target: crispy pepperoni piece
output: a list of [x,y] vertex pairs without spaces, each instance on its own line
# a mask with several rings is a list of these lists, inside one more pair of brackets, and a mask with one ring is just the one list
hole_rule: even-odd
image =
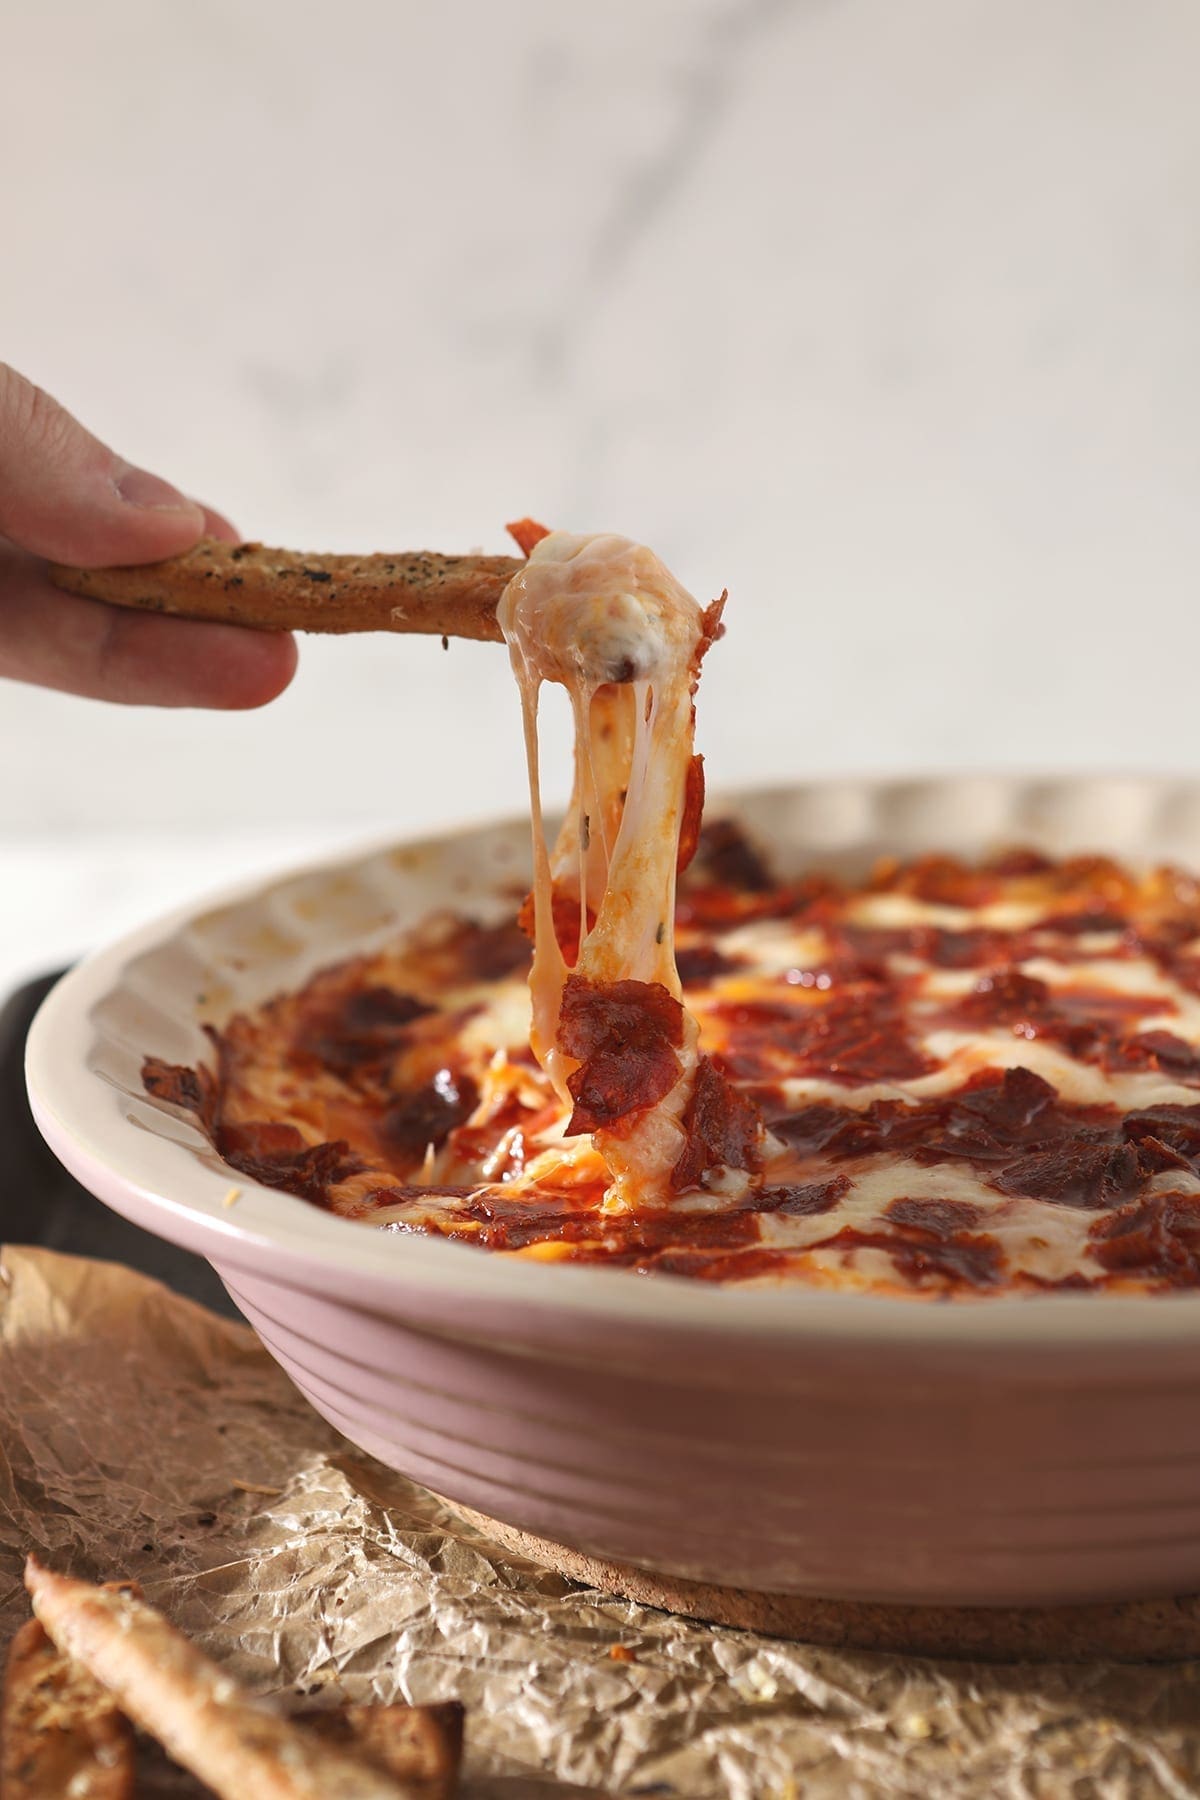
[[1122,1133],[1129,1142],[1152,1141],[1167,1146],[1200,1173],[1200,1105],[1171,1104],[1167,1103],[1146,1107],[1126,1115],[1122,1123]]
[[850,1189],[850,1180],[845,1176],[836,1176],[824,1182],[781,1185],[760,1189],[755,1197],[755,1209],[764,1213],[779,1213],[794,1217],[819,1215],[831,1210]]
[[953,1160],[967,1160],[997,1190],[1093,1211],[1122,1203],[1164,1170],[1177,1167],[1200,1173],[1200,1107],[1160,1105],[1124,1117],[1112,1107],[1063,1108],[1053,1087],[1029,1070],[1018,1068],[1004,1071],[983,1071],[956,1093],[916,1105],[883,1100],[860,1110],[819,1104],[771,1121],[771,1130],[801,1154],[844,1160],[890,1151],[927,1165]]
[[939,1239],[949,1238],[961,1231],[971,1231],[984,1217],[984,1209],[972,1203],[947,1197],[898,1197],[889,1202],[885,1210],[887,1218],[897,1224],[927,1233]]
[[463,919],[449,941],[449,947],[464,979],[481,982],[500,979],[526,967],[530,956],[529,942],[519,920],[507,919],[495,924],[485,925],[476,920]]
[[[477,1189],[464,1185],[450,1185],[439,1181],[434,1191],[428,1187],[410,1183],[397,1183],[371,1190],[364,1198],[363,1207],[381,1209],[395,1204],[417,1200],[428,1200],[432,1191],[440,1198],[454,1198],[467,1199],[476,1193]],[[398,1231],[413,1229],[405,1222],[389,1222],[382,1228]]]
[[602,1260],[620,1265],[644,1267],[660,1253],[685,1243],[689,1251],[705,1254],[757,1243],[760,1228],[753,1206],[745,1205],[726,1211],[681,1215],[675,1208],[657,1208],[607,1215],[595,1211],[594,1196],[545,1192],[516,1203],[507,1202],[502,1192],[483,1190],[471,1196],[457,1214],[457,1222],[437,1225],[446,1235],[463,1235],[494,1249],[513,1250],[550,1239],[571,1245],[573,1260]]
[[1127,1055],[1145,1060],[1136,1066],[1149,1066],[1158,1068],[1181,1082],[1190,1083],[1200,1081],[1200,1049],[1166,1030],[1156,1030],[1140,1034],[1127,1041],[1123,1047]]
[[982,928],[959,931],[924,925],[901,927],[870,927],[851,924],[837,928],[836,936],[849,955],[866,962],[877,961],[892,955],[906,955],[938,968],[967,969],[999,963],[1012,956],[1014,939],[1008,934]]
[[701,943],[676,949],[676,966],[683,987],[704,985],[718,976],[734,972],[739,966],[737,961],[721,952],[715,945]]
[[1128,1144],[1090,1143],[1085,1140],[1074,1140],[1017,1158],[1004,1169],[990,1177],[991,1184],[1005,1194],[1025,1195],[1087,1210],[1110,1207],[1134,1194],[1156,1170],[1144,1167],[1137,1148]]
[[677,861],[677,873],[682,873],[693,860],[700,840],[702,817],[705,795],[704,758],[697,754],[692,757],[687,770]]
[[883,860],[875,869],[867,886],[873,891],[906,894],[923,901],[951,906],[972,907],[989,903],[999,895],[1003,878],[993,870],[970,866],[953,857],[942,855],[930,855],[905,863],[893,858]]
[[722,1252],[698,1251],[687,1245],[675,1249],[663,1251],[634,1264],[638,1272],[650,1275],[667,1274],[719,1284],[727,1282],[745,1282],[757,1278],[778,1276],[795,1258],[786,1251],[755,1247]]
[[154,1056],[143,1059],[142,1078],[146,1092],[155,1098],[193,1113],[203,1122],[210,1121],[216,1099],[215,1084],[212,1074],[205,1066],[195,1069],[181,1065],[171,1065]]
[[1053,866],[1051,860],[1042,853],[1032,849],[1017,847],[999,852],[988,859],[984,866],[992,873],[1006,878],[1034,876],[1049,871]]
[[710,603],[702,612],[700,640],[693,664],[693,693],[699,676],[700,665],[711,646],[724,635],[723,613],[729,591],[725,589],[718,598]]
[[765,893],[773,887],[773,878],[761,854],[751,843],[741,826],[734,819],[722,818],[706,824],[700,834],[698,846],[705,875],[716,884],[750,893]]
[[[578,960],[581,938],[581,909],[578,895],[554,887],[551,897],[552,916],[555,936],[568,967]],[[535,915],[534,896],[531,892],[525,899],[518,914],[518,924],[523,936],[532,942],[535,935]],[[587,930],[595,924],[595,915],[589,907],[587,918]]]
[[1045,1128],[1045,1115],[1058,1101],[1057,1091],[1052,1084],[1029,1069],[1019,1066],[1002,1070],[981,1070],[950,1098],[946,1121],[948,1133],[966,1147],[971,1139],[1000,1148],[1027,1141],[1031,1133],[1040,1134]]
[[1056,1089],[1029,1070],[1019,1068],[1003,1071],[984,1070],[952,1095],[916,1104],[899,1101],[876,1101],[861,1110],[820,1103],[773,1120],[771,1130],[803,1154],[823,1154],[839,1159],[873,1154],[882,1150],[917,1155],[919,1160],[940,1161],[956,1157],[982,1163],[1001,1162],[1060,1127],[1044,1118],[1057,1099]]
[[1056,914],[1046,920],[1040,929],[1068,936],[1123,931],[1128,921],[1125,915],[1110,908],[1095,906],[1073,912]]
[[898,1272],[916,1287],[933,1283],[939,1286],[986,1288],[999,1284],[1006,1263],[1000,1242],[988,1234],[959,1233],[949,1238],[939,1238],[933,1233],[868,1231],[847,1227],[815,1247],[845,1251],[872,1248],[884,1251],[892,1260]]
[[893,1244],[893,1252],[898,1270],[917,1286],[932,1278],[951,1286],[961,1283],[976,1288],[997,1286],[1002,1279],[1006,1261],[1000,1242],[989,1234],[960,1232],[947,1238],[924,1237],[921,1241],[905,1241]]
[[334,1006],[302,1021],[295,1040],[295,1049],[301,1056],[310,1057],[343,1077],[361,1067],[391,1059],[404,1044],[410,1024],[433,1013],[437,1009],[411,995],[380,986],[370,986],[341,995]]
[[934,1135],[942,1125],[942,1113],[938,1108],[881,1099],[862,1109],[846,1108],[822,1102],[770,1120],[771,1130],[803,1156],[822,1154],[835,1161],[871,1155],[884,1150],[899,1154],[912,1154],[935,1141]]
[[528,558],[539,541],[550,534],[550,529],[527,517],[508,523],[506,529],[524,555]]
[[929,1073],[938,1066],[908,1037],[898,1000],[863,978],[849,993],[830,993],[829,999],[819,1004],[740,1002],[717,1002],[711,1012],[728,1027],[728,1042],[722,1054],[736,1078],[759,1080],[779,1076],[814,1076],[853,1086],[914,1078]]
[[409,1160],[422,1160],[430,1144],[439,1149],[455,1128],[463,1124],[478,1104],[479,1088],[470,1076],[443,1067],[430,1082],[399,1097],[386,1110],[379,1123],[379,1136],[385,1152]]
[[684,1008],[661,984],[631,980],[598,985],[573,974],[565,984],[558,1028],[558,1046],[580,1065],[567,1080],[575,1104],[567,1134],[610,1130],[663,1098],[678,1081],[682,1066],[676,1052],[683,1039]]
[[1011,965],[984,974],[970,993],[938,1015],[939,1022],[957,1029],[1009,1027],[1017,1036],[1060,1044],[1074,1058],[1095,1063],[1108,1070],[1161,1068],[1180,1080],[1200,1079],[1200,1050],[1165,1029],[1129,1035],[1127,1025],[1146,1015],[1175,1009],[1161,996],[1116,993],[1079,986],[1055,988]]
[[971,992],[955,1005],[947,1008],[944,1015],[945,1022],[970,1028],[1003,1025],[1012,1027],[1035,1026],[1048,1023],[1056,1017],[1048,984],[1012,966],[991,971],[980,977]]
[[682,1193],[699,1187],[706,1172],[723,1168],[753,1170],[761,1166],[763,1127],[758,1109],[750,1098],[736,1089],[707,1055],[699,1059],[690,1099],[682,1120],[687,1136],[686,1145],[670,1175],[671,1192]]
[[216,1147],[223,1158],[241,1173],[269,1187],[287,1189],[319,1204],[327,1203],[329,1188],[361,1170],[365,1165],[344,1140],[308,1145],[297,1128],[286,1124],[267,1122],[221,1125],[216,1135]]
[[1108,1271],[1157,1280],[1171,1286],[1193,1286],[1200,1282],[1200,1195],[1168,1192],[1139,1200],[1120,1208],[1094,1225],[1090,1232],[1097,1261]]

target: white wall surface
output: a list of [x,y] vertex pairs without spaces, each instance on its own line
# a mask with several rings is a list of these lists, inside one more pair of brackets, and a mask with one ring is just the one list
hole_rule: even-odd
[[[116,447],[228,511],[248,535],[304,548],[503,547],[503,520],[526,511],[571,529],[614,528],[650,540],[703,599],[729,585],[729,634],[706,671],[699,730],[714,782],[835,768],[984,765],[1192,767],[1200,758],[1196,694],[1200,669],[1200,9],[1189,0],[615,0],[587,7],[558,0],[340,0],[336,7],[285,0],[8,0],[0,120],[0,354],[56,393]],[[502,650],[377,639],[308,643],[294,690],[258,716],[126,712],[0,683],[0,832],[14,833],[427,824],[525,804],[516,702]]]

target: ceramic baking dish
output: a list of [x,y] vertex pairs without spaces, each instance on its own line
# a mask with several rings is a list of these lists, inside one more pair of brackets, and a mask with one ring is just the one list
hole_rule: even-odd
[[[230,1173],[187,1118],[146,1098],[138,1074],[146,1053],[185,1063],[205,1056],[202,1028],[444,905],[498,917],[528,869],[526,821],[366,853],[213,899],[139,931],[83,962],[46,1000],[29,1038],[28,1083],[40,1129],[71,1172],[118,1213],[208,1258],[268,1348],[321,1413],[357,1444],[459,1504],[594,1555],[684,1577],[779,1592],[898,1602],[1012,1604],[1130,1597],[1200,1590],[1200,1296],[1051,1295],[945,1302],[784,1290],[728,1290],[618,1270],[510,1260],[455,1243],[372,1231]],[[951,779],[813,782],[726,797],[722,804],[774,848],[777,866],[861,866],[883,851],[975,853],[1006,842],[1200,864],[1200,783],[1143,779]]]

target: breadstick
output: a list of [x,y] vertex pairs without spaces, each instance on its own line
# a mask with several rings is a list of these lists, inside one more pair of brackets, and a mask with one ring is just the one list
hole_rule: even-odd
[[87,1672],[58,1649],[35,1618],[19,1629],[10,1646],[0,1716],[0,1795],[7,1800],[132,1800],[135,1775],[133,1731],[111,1696]]
[[347,1704],[333,1709],[296,1715],[306,1730],[314,1731],[326,1742],[351,1749],[360,1759],[405,1781],[414,1794],[420,1793],[422,1800],[447,1800],[454,1790],[461,1753],[463,1729],[463,1709],[456,1701],[428,1706]]
[[428,551],[363,556],[312,554],[204,539],[183,555],[153,564],[87,569],[51,564],[50,576],[58,586],[81,595],[124,606],[266,630],[296,630],[325,633],[377,630],[502,641],[494,610],[504,588],[523,562],[508,556],[449,555]]
[[251,1697],[128,1587],[110,1591],[50,1572],[30,1556],[24,1576],[38,1618],[63,1653],[79,1662],[110,1691],[128,1717],[159,1740],[170,1756],[213,1789],[224,1800],[330,1800],[423,1800],[420,1788],[383,1773],[346,1752],[334,1748]]

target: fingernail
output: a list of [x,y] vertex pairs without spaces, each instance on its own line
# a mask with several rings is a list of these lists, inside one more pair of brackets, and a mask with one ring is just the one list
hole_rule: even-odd
[[181,511],[200,512],[198,507],[169,483],[149,472],[138,468],[129,467],[116,480],[117,491],[125,502],[134,507],[158,511]]

